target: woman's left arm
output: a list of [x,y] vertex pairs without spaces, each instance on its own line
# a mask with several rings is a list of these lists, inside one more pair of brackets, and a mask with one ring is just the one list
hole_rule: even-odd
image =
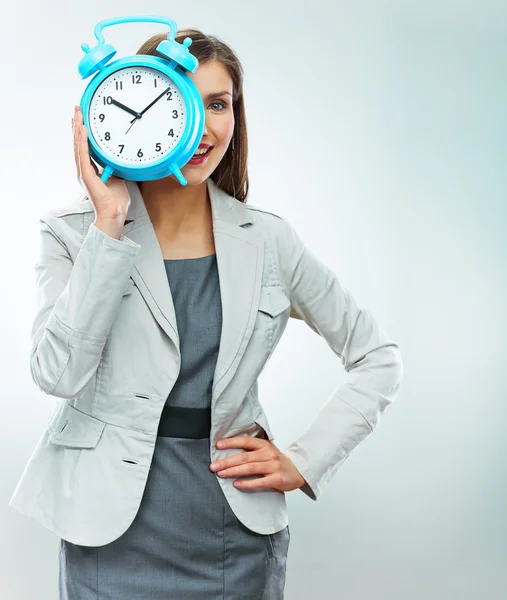
[[394,401],[399,391],[403,376],[403,369],[399,347],[378,324],[370,312],[356,302],[349,290],[341,284],[336,274],[314,255],[305,245],[290,223],[283,218],[287,236],[285,270],[291,302],[291,316],[302,320],[325,340],[339,358],[348,374],[348,380],[335,389],[326,403],[302,435],[282,452],[289,457],[306,482],[300,489],[313,500],[319,499],[325,487],[356,446],[373,431],[386,407]]

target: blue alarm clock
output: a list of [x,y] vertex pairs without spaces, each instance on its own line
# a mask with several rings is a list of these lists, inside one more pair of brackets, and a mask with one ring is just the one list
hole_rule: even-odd
[[[188,183],[179,169],[191,159],[201,140],[205,122],[203,102],[195,85],[183,69],[193,73],[198,69],[198,59],[187,50],[193,41],[188,37],[180,44],[174,40],[177,30],[176,22],[169,18],[145,15],[106,19],[97,23],[94,30],[98,44],[92,48],[85,44],[80,45],[85,55],[80,61],[78,69],[82,79],[95,75],[84,91],[80,104],[89,140],[90,156],[104,168],[100,178],[105,183],[111,174],[121,178],[136,181],[161,179],[173,173],[182,186]],[[113,46],[104,42],[103,27],[130,22],[154,22],[169,25],[169,35],[156,48],[165,58],[147,55],[137,55],[120,58],[108,64],[117,51]]]

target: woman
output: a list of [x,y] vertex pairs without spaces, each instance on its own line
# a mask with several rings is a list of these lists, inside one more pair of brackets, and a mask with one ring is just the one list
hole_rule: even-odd
[[[207,200],[206,179],[213,173],[219,185],[243,202],[248,190],[245,125],[240,65],[233,52],[222,43],[195,30],[177,32],[176,40],[180,42],[187,36],[193,39],[191,50],[201,63],[195,74],[189,74],[204,99],[206,118],[201,146],[213,146],[202,163],[184,165],[182,171],[188,183],[184,188],[174,177],[138,183],[141,193],[159,242],[176,306],[179,330],[187,332],[189,344],[181,334],[182,370],[168,400],[169,406],[187,409],[178,411],[179,422],[190,432],[174,431],[165,436],[162,428],[171,422],[171,411],[163,413],[149,479],[141,508],[128,532],[99,552],[99,569],[108,571],[107,581],[100,584],[99,597],[116,598],[153,598],[222,598],[222,572],[213,564],[223,542],[214,533],[227,521],[231,543],[243,546],[237,562],[231,566],[224,597],[235,598],[274,599],[282,597],[289,537],[289,526],[267,539],[247,529],[234,516],[222,495],[209,464],[207,421],[203,420],[204,431],[194,431],[195,413],[207,413],[220,332],[220,296],[210,207]],[[106,188],[92,171],[88,156],[82,115],[78,110],[75,120],[76,143],[83,151],[78,163],[84,183],[97,208],[96,226],[110,236],[119,238],[124,224],[129,196],[124,182],[117,179]],[[97,549],[76,546],[62,539],[60,558],[60,594],[65,600],[95,598],[93,586]],[[286,456],[282,471],[292,489],[302,486],[305,481]],[[159,34],[147,41],[136,53],[160,56],[155,48],[167,36]],[[271,541],[277,554],[276,568],[267,573],[266,546]],[[202,325],[197,319],[208,322],[212,331],[203,344]],[[179,488],[178,482],[185,481],[185,472],[193,472],[193,477]],[[171,520],[165,519],[167,505],[173,510]],[[197,348],[192,336],[199,336],[200,344]],[[223,160],[226,153],[233,156],[232,160]],[[138,560],[145,566],[139,571]]]
[[[112,176],[105,186],[99,178],[89,158],[86,127],[78,109],[73,120],[75,154],[80,178],[96,214],[85,241],[72,239],[85,228],[90,209],[75,207],[58,213],[59,220],[50,221],[55,229],[68,217],[69,229],[53,230],[43,227],[49,241],[39,262],[41,295],[53,285],[52,302],[46,300],[34,325],[32,374],[40,389],[66,399],[53,417],[10,504],[37,518],[60,535],[59,590],[61,600],[150,599],[282,600],[290,535],[285,512],[285,492],[300,489],[314,500],[350,452],[370,431],[387,404],[393,400],[402,381],[398,347],[363,309],[360,309],[335,276],[306,249],[286,220],[248,205],[247,147],[241,64],[228,45],[197,30],[180,31],[176,37],[181,42],[188,35],[200,66],[192,78],[204,100],[206,122],[201,147],[209,148],[202,159],[192,159],[182,170],[188,184],[185,188],[172,176],[133,185]],[[257,398],[256,378],[279,340],[289,315],[305,320],[343,360],[347,370],[358,367],[355,383],[340,388],[298,443],[292,444],[284,454],[272,443],[273,437]],[[160,335],[163,328],[178,346],[178,352],[166,353],[180,362],[167,399],[158,394],[156,384],[167,381],[164,362],[156,359],[167,339]],[[162,278],[152,261],[149,270],[140,263],[162,257],[171,296],[152,297]],[[154,55],[165,33],[151,37],[137,52]],[[152,384],[151,393],[128,396],[120,388]],[[103,303],[89,301],[102,270]],[[123,292],[120,288],[138,258],[136,277]],[[48,264],[61,254],[58,273],[50,278]],[[226,439],[227,454],[220,454],[209,443]],[[133,361],[125,347],[129,342],[141,346]],[[162,413],[157,412],[154,400],[164,401]],[[234,250],[242,251],[241,261],[233,262]],[[110,462],[116,452],[124,465]],[[213,429],[212,416],[223,424]],[[167,374],[176,372],[167,360]],[[69,305],[82,302],[72,313]],[[153,249],[152,231],[159,245]]]

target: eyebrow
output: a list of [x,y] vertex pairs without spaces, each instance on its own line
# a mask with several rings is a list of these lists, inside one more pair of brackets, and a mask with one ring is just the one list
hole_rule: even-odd
[[229,94],[232,98],[232,94],[229,91],[225,90],[220,92],[211,93],[206,96],[206,100],[209,100],[213,98],[219,97],[225,94]]

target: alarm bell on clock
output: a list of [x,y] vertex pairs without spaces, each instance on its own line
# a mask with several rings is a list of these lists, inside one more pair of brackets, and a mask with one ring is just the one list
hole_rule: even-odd
[[[191,159],[201,140],[204,128],[204,107],[198,90],[184,70],[193,73],[198,69],[198,60],[188,51],[192,41],[188,36],[181,44],[174,40],[177,30],[176,22],[169,18],[146,15],[112,18],[98,22],[93,32],[99,43],[91,49],[86,43],[81,46],[86,55],[80,61],[78,70],[83,80],[95,74],[86,88],[80,103],[89,141],[91,157],[104,168],[101,179],[105,183],[111,174],[128,180],[139,181],[160,179],[173,174],[182,185],[188,184],[180,169]],[[168,37],[158,45],[157,51],[166,58],[148,55],[127,56],[110,62],[117,52],[112,45],[105,43],[102,31],[103,27],[130,22],[154,22],[169,25]]]

